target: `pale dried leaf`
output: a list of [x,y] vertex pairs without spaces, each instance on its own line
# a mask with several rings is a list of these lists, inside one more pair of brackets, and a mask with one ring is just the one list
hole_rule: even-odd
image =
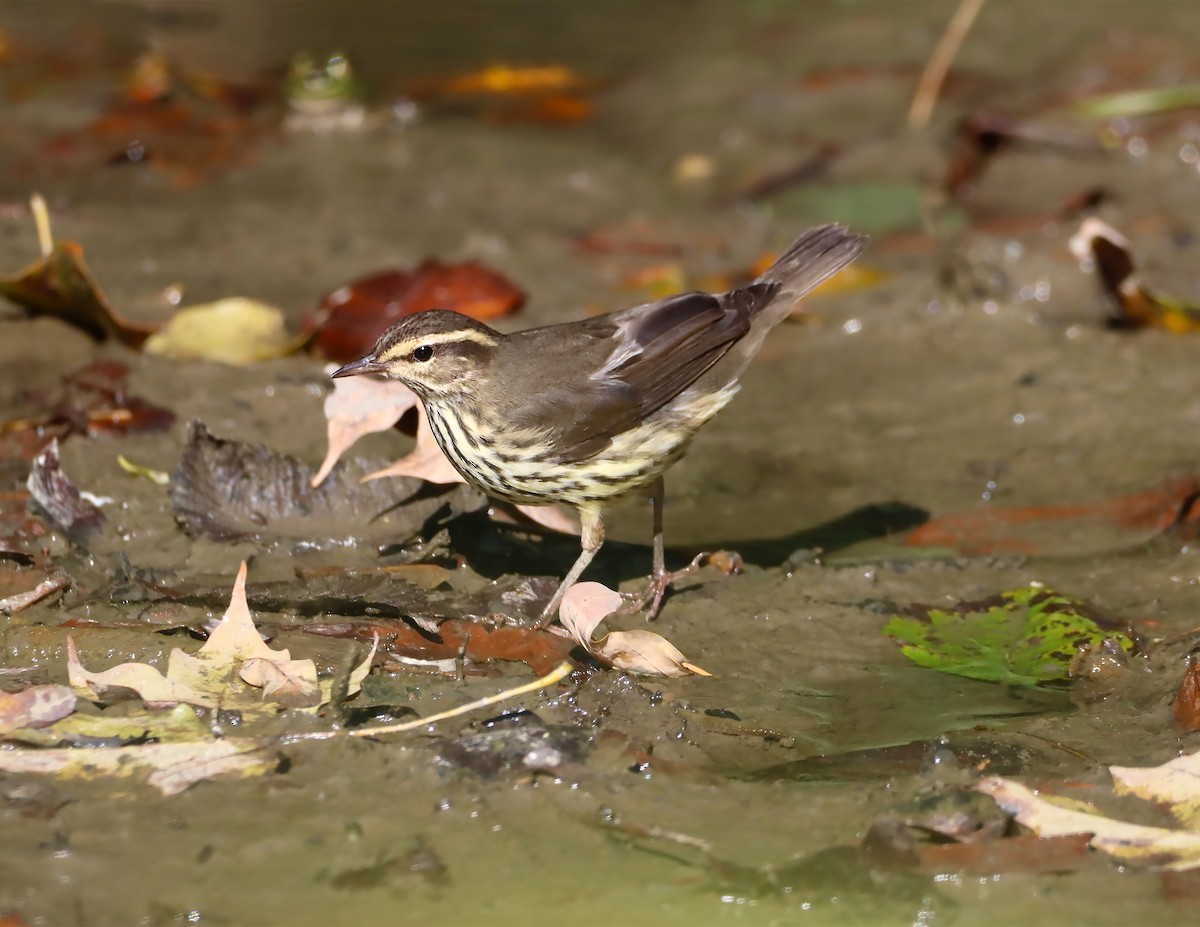
[[[328,450],[325,458],[310,484],[315,487],[322,483],[345,452],[364,435],[392,428],[403,414],[418,404],[416,396],[400,382],[360,376],[334,379],[332,390],[325,399],[324,410],[327,421]],[[336,365],[327,365],[326,373],[334,372]]]
[[565,595],[559,613],[560,621],[569,634],[597,658],[619,670],[640,674],[673,677],[710,674],[687,661],[685,656],[661,635],[646,630],[614,631],[598,641],[593,639],[594,630],[602,621],[620,608],[624,601],[620,594],[597,582],[584,582],[572,586]]
[[199,781],[227,774],[243,778],[268,773],[278,765],[278,759],[271,742],[249,738],[226,738],[221,740],[196,743],[165,743],[92,750],[65,748],[0,751],[0,770],[18,773],[50,774],[79,779],[143,777],[165,795],[177,794]]
[[1200,831],[1200,751],[1186,756],[1179,757],[1157,767],[1139,768],[1112,766],[1110,770],[1118,794],[1133,794],[1145,799],[1169,805],[1171,812],[1182,824],[1195,831]]
[[373,660],[378,650],[379,640],[378,632],[374,632],[371,649],[365,659],[349,674],[347,688],[347,696],[352,696],[360,691],[363,682],[369,674]]
[[219,654],[230,658],[244,661],[254,658],[284,662],[290,660],[290,653],[286,650],[276,651],[267,646],[255,626],[246,600],[245,585],[247,573],[247,565],[244,560],[240,565],[231,596],[230,604],[217,627],[200,650],[201,654],[215,655]]
[[574,639],[586,648],[591,649],[594,630],[604,619],[619,609],[624,601],[620,594],[597,582],[582,582],[571,586],[563,597],[559,612],[559,618],[562,625]]
[[251,658],[243,663],[240,672],[241,679],[249,685],[262,689],[262,697],[288,706],[305,708],[318,706],[323,701],[322,692],[319,686],[315,663],[311,660],[296,660],[278,661],[273,659]]
[[[200,695],[189,687],[167,678],[155,668],[148,665],[135,662],[120,664],[102,672],[90,672],[81,664],[73,638],[67,635],[68,677],[71,687],[79,694],[91,700],[100,700],[107,691],[114,688],[127,689],[135,693],[150,706],[169,706],[185,700],[197,704],[206,704],[197,700]],[[182,652],[175,649],[171,655]]]
[[61,744],[78,744],[91,745],[98,741],[126,741],[152,739],[161,742],[189,742],[204,741],[210,738],[209,728],[191,707],[185,704],[179,704],[168,710],[148,710],[118,715],[110,713],[102,715],[75,713],[39,730],[26,729],[13,732],[8,739],[32,745],[49,747]]
[[1200,867],[1200,833],[1139,825],[1107,818],[1100,815],[1062,807],[1040,798],[1025,785],[993,776],[978,784],[977,790],[994,798],[999,805],[1019,822],[1041,836],[1061,836],[1071,834],[1093,834],[1089,846],[1122,860],[1176,870],[1182,870]]
[[12,693],[0,691],[0,735],[25,727],[42,728],[69,715],[74,711],[77,697],[70,688],[60,685],[37,685],[19,692]]
[[415,447],[412,452],[388,466],[363,477],[363,482],[386,477],[414,477],[436,484],[462,483],[466,482],[445,456],[433,435],[423,405],[417,403],[418,421]]
[[593,644],[591,650],[594,655],[622,671],[640,674],[670,677],[680,677],[690,675],[711,676],[708,672],[688,662],[683,654],[662,636],[650,631],[633,630],[629,631],[614,631],[600,641]]
[[581,535],[581,526],[578,517],[565,508],[555,505],[540,506],[528,505],[516,505],[515,508],[531,520],[545,527],[558,532],[577,536]]

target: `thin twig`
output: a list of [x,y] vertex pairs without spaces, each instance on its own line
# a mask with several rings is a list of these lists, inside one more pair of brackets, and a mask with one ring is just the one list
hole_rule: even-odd
[[34,193],[30,199],[30,208],[35,224],[40,249],[43,258],[47,257],[53,249],[53,241],[47,204],[44,198],[38,193]]
[[538,691],[553,685],[567,676],[573,670],[569,661],[564,661],[550,673],[533,681],[460,706],[437,714],[411,721],[368,727],[353,728],[348,730],[309,732],[285,736],[282,740],[287,743],[305,740],[328,740],[339,736],[354,737],[363,737],[414,730],[496,704],[505,700]]
[[928,125],[947,73],[961,45],[986,0],[960,0],[960,3],[933,52],[922,74],[908,114],[908,122],[911,128],[923,128]]

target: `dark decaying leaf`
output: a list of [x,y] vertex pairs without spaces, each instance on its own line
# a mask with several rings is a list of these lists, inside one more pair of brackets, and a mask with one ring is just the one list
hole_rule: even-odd
[[82,497],[62,470],[57,440],[53,440],[34,460],[27,483],[28,488],[35,501],[42,507],[53,521],[73,539],[85,537],[94,529],[104,524],[105,516],[97,506]]
[[111,307],[84,264],[82,247],[74,241],[55,242],[50,254],[13,276],[0,277],[0,295],[25,308],[33,315],[52,315],[79,328],[98,340],[111,337],[131,347],[139,348],[158,327],[135,323],[125,319]]
[[356,279],[325,296],[316,317],[315,347],[328,359],[341,363],[355,360],[370,352],[380,334],[401,317],[431,309],[450,309],[483,321],[513,312],[524,302],[525,293],[500,274],[475,262],[445,264],[428,258],[413,271],[389,270]]
[[448,505],[453,515],[481,507],[485,501],[479,493],[460,485],[441,495],[405,503],[413,491],[403,483],[382,482],[360,483],[364,470],[358,465],[339,466],[319,488],[310,486],[315,471],[304,462],[262,446],[212,436],[201,421],[191,422],[180,464],[172,475],[168,491],[177,516],[189,532],[221,540],[253,538],[328,544],[354,539],[380,544],[401,542],[415,535],[434,514]]

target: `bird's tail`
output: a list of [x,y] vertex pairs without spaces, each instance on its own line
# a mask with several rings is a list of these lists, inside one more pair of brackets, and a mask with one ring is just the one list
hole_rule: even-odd
[[781,303],[785,304],[783,314],[790,310],[794,302],[841,270],[859,256],[864,247],[866,238],[836,223],[810,229],[798,237],[787,249],[754,283],[761,284],[779,284],[779,290],[771,305],[763,308],[766,313]]

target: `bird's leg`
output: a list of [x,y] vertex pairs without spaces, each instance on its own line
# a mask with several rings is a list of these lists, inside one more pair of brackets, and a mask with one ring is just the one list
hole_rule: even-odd
[[536,628],[545,628],[553,622],[564,596],[571,586],[575,584],[601,547],[606,536],[600,508],[580,507],[582,551],[544,609]]
[[621,611],[628,613],[638,611],[645,607],[647,621],[652,621],[657,616],[665,593],[670,584],[695,572],[709,555],[701,552],[685,568],[668,573],[665,563],[665,549],[663,533],[663,510],[665,494],[664,480],[661,474],[652,485],[651,496],[654,535],[652,573],[646,589],[642,594],[628,603]]

